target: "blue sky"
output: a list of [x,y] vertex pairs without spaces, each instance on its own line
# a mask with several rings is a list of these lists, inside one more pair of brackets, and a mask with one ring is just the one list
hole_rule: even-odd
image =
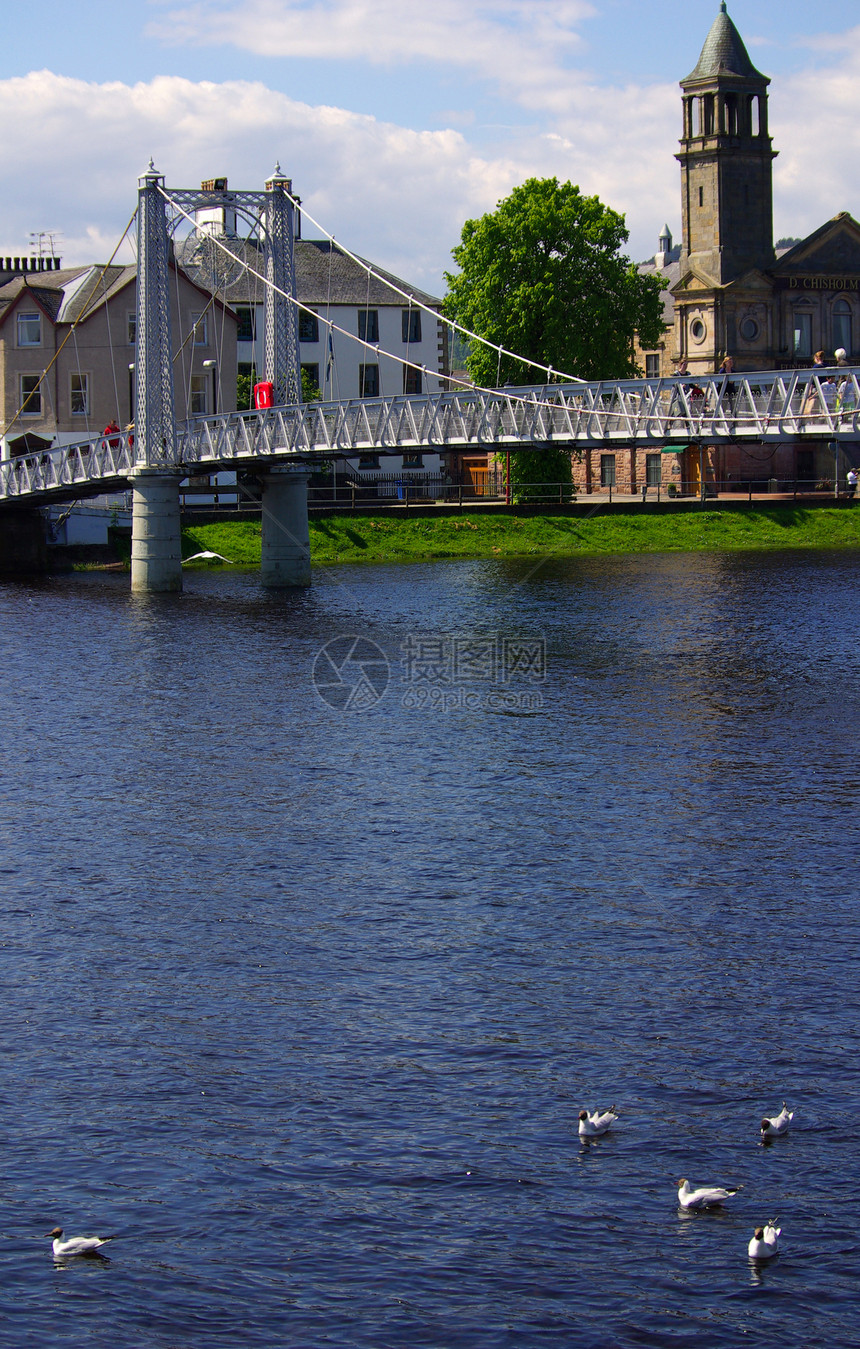
[[[464,219],[482,213],[529,175],[567,177],[625,213],[631,234],[629,252],[637,261],[654,251],[663,221],[679,231],[679,178],[675,155],[680,119],[678,80],[694,66],[719,0],[412,0],[235,0],[151,0],[143,4],[42,0],[32,18],[6,25],[0,97],[0,252],[24,253],[31,230],[58,230],[64,259],[76,263],[107,257],[134,208],[137,178],[151,155],[169,184],[186,187],[225,172],[234,187],[258,188],[278,158],[313,215],[347,245],[438,294]],[[816,10],[805,0],[730,0],[729,10],[756,65],[771,77],[771,127],[775,148],[775,234],[805,234],[843,208],[860,217],[860,189],[855,174],[860,138],[860,11],[855,0],[836,0]]]

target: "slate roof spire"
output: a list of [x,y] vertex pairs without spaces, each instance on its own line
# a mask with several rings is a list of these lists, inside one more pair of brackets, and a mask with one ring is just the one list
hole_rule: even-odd
[[766,79],[753,65],[738,31],[727,13],[726,0],[720,0],[720,10],[707,36],[696,67],[681,83],[685,85],[690,82],[707,79],[711,80],[722,74],[761,80]]

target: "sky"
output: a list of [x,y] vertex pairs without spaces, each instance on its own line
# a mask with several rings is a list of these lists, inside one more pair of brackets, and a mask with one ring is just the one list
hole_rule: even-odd
[[[170,188],[193,188],[206,178],[226,175],[234,189],[260,190],[278,160],[312,217],[348,248],[439,296],[465,221],[480,216],[530,176],[568,179],[625,215],[630,236],[626,251],[637,262],[653,254],[664,222],[680,241],[679,81],[694,68],[720,0],[363,0],[75,0],[42,0],[30,18],[20,5],[4,24],[0,101],[0,255],[29,255],[31,234],[51,234],[66,265],[107,260],[137,207],[137,181],[151,157]],[[860,4],[855,0],[832,0],[823,8],[802,0],[729,0],[728,9],[756,66],[770,77],[770,130],[778,156],[774,165],[774,237],[804,236],[843,209],[860,218]],[[321,237],[306,220],[305,237]]]

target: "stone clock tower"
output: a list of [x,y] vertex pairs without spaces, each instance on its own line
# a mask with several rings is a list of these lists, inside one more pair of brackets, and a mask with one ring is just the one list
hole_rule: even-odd
[[721,289],[752,273],[768,270],[775,263],[772,220],[772,162],[775,156],[768,133],[767,106],[768,79],[754,67],[723,0],[695,68],[681,83],[683,94],[683,133],[678,156],[682,180],[682,243],[679,286],[675,288],[679,349],[698,369],[713,369],[721,354],[735,346],[735,335],[726,328]]

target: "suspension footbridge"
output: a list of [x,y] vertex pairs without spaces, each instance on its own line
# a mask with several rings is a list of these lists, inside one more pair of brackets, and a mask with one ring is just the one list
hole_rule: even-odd
[[273,387],[275,405],[255,411],[195,418],[177,425],[174,410],[168,277],[169,239],[167,204],[189,219],[202,194],[168,191],[152,165],[139,186],[135,421],[131,429],[0,462],[0,507],[56,503],[131,487],[133,495],[132,587],[159,592],[181,588],[179,483],[189,475],[241,467],[260,476],[263,490],[263,579],[270,585],[307,584],[310,578],[307,508],[307,473],[324,461],[353,454],[522,449],[553,445],[576,451],[596,447],[664,448],[669,445],[785,442],[815,439],[838,443],[860,439],[860,369],[786,371],[595,382],[558,382],[506,389],[452,388],[437,393],[302,404],[295,294],[293,201],[286,180],[276,171],[263,193],[231,194],[230,200],[251,209],[262,224],[266,278],[264,377]]

